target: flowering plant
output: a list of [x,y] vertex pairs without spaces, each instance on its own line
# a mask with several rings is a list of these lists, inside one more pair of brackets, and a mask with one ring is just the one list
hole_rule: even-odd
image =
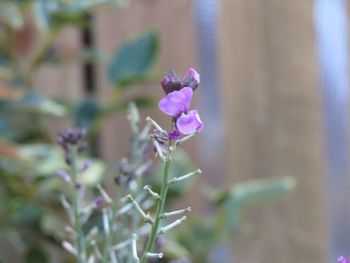
[[[65,196],[60,199],[67,212],[70,224],[65,227],[67,234],[62,243],[63,248],[76,258],[78,262],[133,262],[138,263],[155,262],[160,259],[164,262],[180,262],[176,259],[181,259],[185,262],[212,262],[208,257],[219,241],[230,240],[230,232],[236,225],[243,206],[267,196],[293,189],[294,182],[289,178],[274,181],[254,182],[238,185],[228,192],[220,191],[213,193],[208,192],[212,202],[221,208],[211,216],[199,220],[195,218],[179,228],[187,219],[187,214],[191,211],[190,207],[168,212],[169,191],[178,184],[185,185],[192,178],[201,173],[200,169],[174,174],[171,169],[182,144],[186,142],[205,128],[197,110],[189,110],[193,94],[200,82],[199,74],[191,67],[184,78],[180,78],[171,70],[161,81],[166,96],[159,101],[159,109],[170,117],[168,130],[163,128],[149,116],[144,127],[140,129],[138,111],[134,104],[130,104],[128,118],[131,124],[133,136],[130,158],[120,160],[118,174],[114,177],[115,189],[114,197],[100,184],[93,193],[81,182],[81,175],[89,166],[89,162],[78,162],[78,155],[86,146],[83,140],[86,131],[78,128],[63,130],[57,139],[63,149],[68,170],[60,170],[58,174],[70,187],[70,202]],[[152,182],[153,176],[146,176],[152,173],[153,158],[152,151],[162,164],[161,178],[158,186]],[[208,237],[203,240],[192,240],[197,237],[194,231],[203,231]],[[227,262],[233,258],[229,255],[219,255],[220,262]]]
[[[97,186],[101,197],[88,201],[84,193],[84,187],[79,180],[79,174],[88,168],[86,162],[78,168],[77,156],[85,147],[83,140],[85,131],[80,129],[68,129],[59,134],[58,141],[64,150],[66,163],[71,171],[60,171],[59,176],[70,185],[72,196],[71,204],[63,197],[62,204],[66,209],[71,223],[67,228],[71,234],[69,239],[62,242],[64,248],[77,258],[78,262],[126,262],[132,254],[133,261],[144,263],[151,259],[164,257],[160,247],[155,250],[155,244],[160,242],[162,236],[185,221],[187,212],[191,211],[190,207],[165,213],[165,205],[167,198],[168,189],[173,185],[186,180],[195,175],[201,173],[200,169],[177,177],[171,177],[169,172],[173,154],[180,145],[202,130],[204,126],[196,110],[189,111],[194,88],[187,87],[189,80],[196,88],[199,84],[199,74],[193,69],[189,69],[184,82],[174,88],[173,82],[169,81],[165,84],[167,88],[166,97],[160,100],[159,107],[164,113],[172,117],[170,121],[170,128],[168,132],[148,116],[148,122],[142,132],[137,135],[138,146],[145,148],[150,141],[153,145],[156,153],[164,164],[162,180],[159,194],[147,185],[142,186],[139,179],[149,168],[149,162],[139,164],[134,173],[138,178],[130,177],[126,179],[119,174],[116,178],[116,184],[124,186],[125,191],[130,193],[124,196],[117,195],[113,199],[101,186]],[[88,223],[93,211],[103,206],[102,211],[103,230],[100,234],[98,228],[92,228],[88,234],[84,232],[84,223]],[[134,105],[131,105],[131,112],[130,119],[133,124],[134,132],[138,132],[137,120]],[[146,209],[152,210],[152,206],[157,206],[152,216]],[[131,228],[126,218],[131,217],[132,224]],[[168,223],[165,222],[175,217],[181,217]],[[125,253],[125,248],[130,246],[130,253]],[[129,169],[128,174],[132,168],[124,165],[123,169]],[[168,74],[174,76],[173,71]]]

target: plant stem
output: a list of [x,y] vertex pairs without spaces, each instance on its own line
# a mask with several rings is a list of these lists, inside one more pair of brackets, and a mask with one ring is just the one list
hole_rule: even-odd
[[116,215],[117,209],[119,205],[120,196],[118,193],[118,191],[116,191],[117,193],[114,201],[112,205],[111,211],[110,226],[111,228],[106,240],[103,256],[103,262],[107,263],[108,261],[109,254],[109,250],[111,246],[113,240],[113,236],[114,232],[113,227],[115,223],[116,219]]
[[161,216],[163,213],[165,203],[168,189],[169,173],[171,161],[171,153],[170,149],[171,149],[173,145],[173,141],[169,140],[168,145],[168,156],[165,162],[162,182],[160,194],[160,198],[158,201],[157,207],[154,220],[152,227],[151,233],[146,246],[144,253],[140,262],[145,263],[147,259],[146,258],[146,254],[150,252],[152,252],[158,233],[158,232]]
[[72,203],[73,201],[73,213],[74,227],[76,232],[76,236],[75,245],[77,250],[79,263],[85,263],[86,259],[85,250],[85,242],[84,235],[82,229],[82,225],[80,219],[80,208],[79,193],[77,188],[78,186],[78,182],[77,178],[78,174],[77,160],[76,159],[77,151],[75,147],[72,147],[71,152],[71,157],[72,163],[71,167],[72,173],[72,177],[73,187],[72,185],[73,198]]

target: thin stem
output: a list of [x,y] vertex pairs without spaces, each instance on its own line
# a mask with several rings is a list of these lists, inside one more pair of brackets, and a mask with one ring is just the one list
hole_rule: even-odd
[[[114,226],[116,219],[116,214],[120,201],[119,203],[120,198],[119,194],[117,194],[111,208],[111,215],[110,222],[111,230],[108,234],[107,237],[103,254],[103,262],[108,262],[108,255],[110,255],[110,254],[115,252],[110,249],[110,248],[113,241]],[[118,193],[118,190],[117,192]]]
[[77,188],[78,182],[77,178],[78,172],[78,171],[76,159],[77,152],[76,154],[76,149],[72,147],[71,150],[71,155],[72,163],[71,167],[72,173],[72,179],[73,185],[72,183],[73,201],[73,212],[74,226],[76,233],[76,238],[75,243],[78,255],[78,258],[80,263],[85,263],[86,261],[85,248],[85,240],[84,235],[82,230],[82,226],[80,218],[80,208],[79,193]]
[[147,259],[146,255],[152,251],[158,234],[158,232],[161,216],[163,213],[165,203],[168,189],[169,174],[171,162],[171,152],[170,150],[173,146],[173,141],[169,140],[168,143],[168,155],[165,162],[164,167],[163,177],[161,187],[160,194],[160,198],[158,201],[157,207],[154,220],[152,227],[151,233],[146,246],[144,253],[140,262],[145,263]]

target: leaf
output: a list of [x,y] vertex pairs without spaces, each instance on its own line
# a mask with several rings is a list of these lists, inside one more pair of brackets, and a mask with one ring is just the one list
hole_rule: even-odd
[[291,177],[284,177],[280,178],[274,178],[257,180],[236,184],[227,192],[219,193],[216,200],[216,204],[222,207],[223,219],[223,225],[232,231],[240,223],[244,210],[247,206],[273,200],[294,189],[296,184],[295,179]]
[[59,10],[57,11],[52,13],[51,16],[52,25],[55,26],[62,27],[68,25],[72,25],[80,27],[84,27],[88,25],[83,13],[77,11],[63,10]]
[[237,184],[231,189],[230,193],[230,197],[236,201],[240,205],[247,205],[252,203],[256,203],[272,199],[277,197],[281,195],[294,189],[296,185],[295,179],[291,177],[284,177],[280,178],[276,178],[259,180],[253,181]]
[[13,104],[11,109],[15,110],[16,111],[22,111],[26,112],[37,113],[50,116],[58,117],[62,117],[66,116],[68,112],[65,106],[54,101],[41,96],[39,93],[31,92],[26,94],[25,95],[20,102],[18,102]]
[[115,87],[123,87],[128,82],[134,79],[141,80],[147,77],[151,71],[152,67],[156,61],[159,49],[159,42],[158,35],[153,31],[148,31],[124,43],[120,49],[116,53],[113,57],[110,65],[108,71],[108,77]]
[[[18,151],[23,160],[26,160],[28,164],[31,164],[29,168],[32,173],[36,176],[51,176],[61,169],[66,166],[64,160],[63,152],[59,147],[55,145],[45,144],[28,144],[20,147]],[[90,159],[91,163],[89,168],[79,174],[80,181],[85,185],[94,186],[101,181],[106,168],[103,162],[97,159]],[[78,167],[82,167],[86,158],[79,157],[77,161]]]
[[23,25],[23,18],[21,13],[20,10],[15,3],[8,1],[3,1],[1,2],[0,3],[0,20],[15,29],[20,29]]
[[48,263],[49,261],[49,257],[46,253],[42,248],[43,247],[39,245],[35,245],[34,247],[33,243],[27,253],[25,261],[27,263]]
[[22,95],[23,91],[18,89],[11,88],[3,86],[0,86],[0,100],[8,100],[17,99]]
[[[103,176],[105,172],[106,168],[103,162],[98,160],[92,160],[92,162],[88,169],[87,169],[79,175],[80,179],[80,180],[84,185],[89,186],[95,186],[102,181]],[[79,160],[81,161],[78,161],[78,165],[83,165],[83,160]]]
[[57,171],[64,166],[64,161],[61,150],[58,146],[54,146],[47,144],[27,144],[20,147],[20,153],[23,159],[27,160],[28,164],[31,164],[30,169],[35,176],[45,176],[54,174]]
[[21,160],[21,157],[19,153],[19,147],[14,144],[8,142],[2,141],[0,141],[0,156],[8,159],[17,160]]
[[50,3],[45,0],[38,0],[33,3],[33,8],[32,8],[34,20],[35,20],[37,28],[41,30],[42,31],[47,31],[50,25],[49,17],[50,15],[50,8],[53,4],[54,7],[55,5],[53,2],[50,6]]
[[119,5],[124,5],[128,3],[128,0],[79,0],[81,1],[76,1],[72,3],[74,9],[79,10],[82,12],[85,12],[90,10],[96,7],[103,5],[113,5],[115,6]]
[[99,104],[98,106],[97,102],[91,99],[87,99],[83,101],[77,106],[74,115],[75,126],[76,125],[80,127],[89,128],[90,126],[100,114],[101,110]]

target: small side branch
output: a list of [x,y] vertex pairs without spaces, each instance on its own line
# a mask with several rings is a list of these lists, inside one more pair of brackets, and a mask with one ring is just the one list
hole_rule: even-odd
[[137,252],[137,235],[135,234],[133,234],[132,239],[132,252],[133,258],[135,263],[139,263],[139,258]]
[[127,197],[133,204],[136,209],[140,214],[144,220],[144,221],[149,223],[152,224],[153,224],[153,220],[150,215],[145,213],[138,203],[135,201],[131,195],[128,195]]
[[187,212],[191,212],[191,207],[189,207],[184,209],[183,209],[170,212],[164,213],[161,215],[161,218],[167,218],[173,216],[182,215],[186,213]]
[[159,229],[158,235],[159,234],[163,234],[172,229],[181,224],[186,220],[186,216],[182,217],[182,218],[177,220],[170,224]]
[[197,174],[201,174],[203,172],[199,169],[197,169],[197,170],[182,176],[173,178],[173,179],[168,182],[169,185],[174,184],[176,184],[193,176]]

